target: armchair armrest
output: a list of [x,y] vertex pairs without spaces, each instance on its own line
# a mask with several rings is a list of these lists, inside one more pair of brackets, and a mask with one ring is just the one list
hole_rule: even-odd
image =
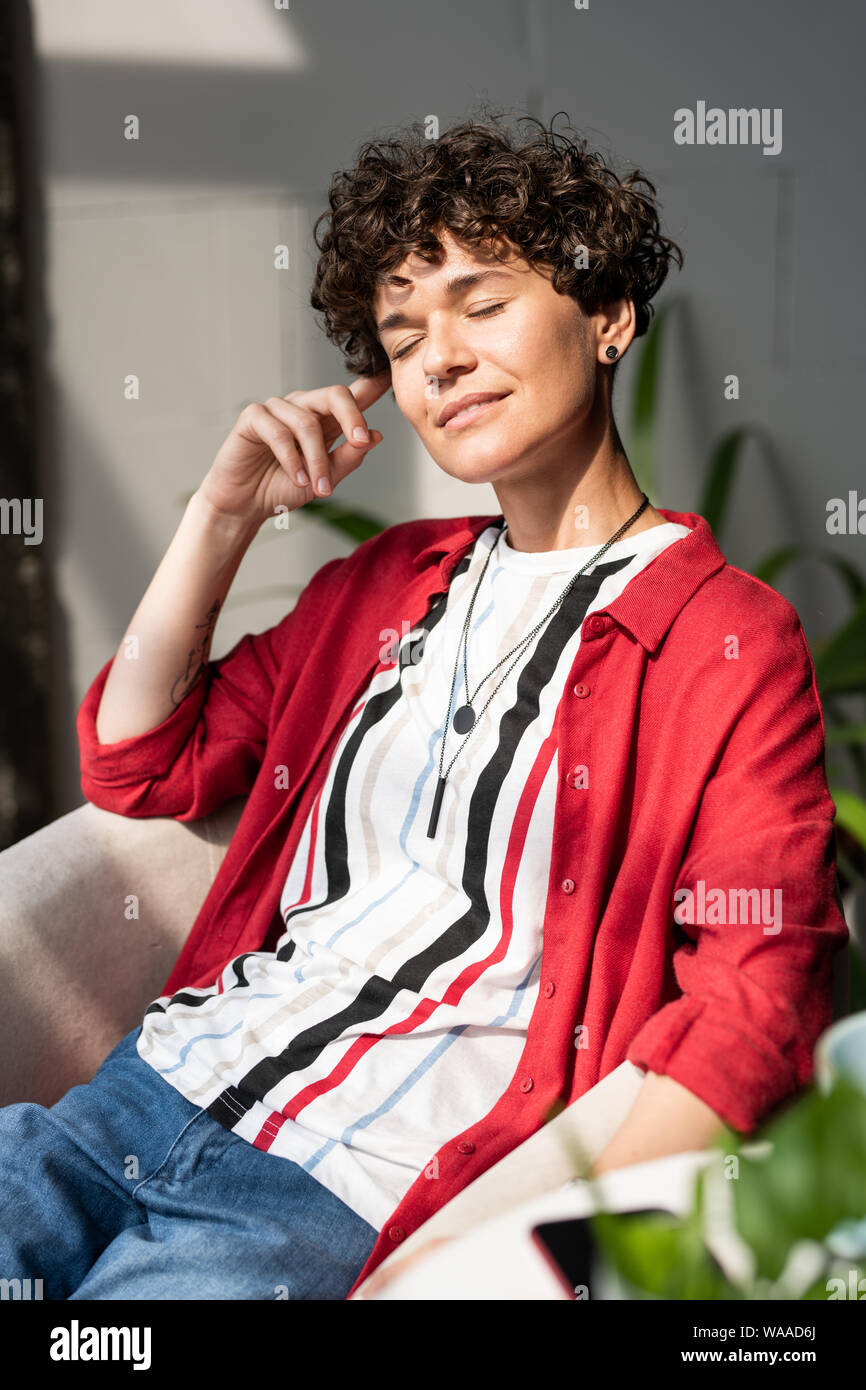
[[237,797],[202,820],[184,823],[169,817],[127,818],[86,803],[0,853],[0,966],[3,983],[3,1006],[0,1010],[0,1105],[29,1099],[49,1106],[74,1085],[90,1079],[113,1046],[133,1028],[168,976],[220,865],[245,803]]

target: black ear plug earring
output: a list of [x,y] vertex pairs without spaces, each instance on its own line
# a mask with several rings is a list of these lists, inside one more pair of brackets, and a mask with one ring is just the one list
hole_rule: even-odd
[[611,359],[616,358],[618,354],[618,349],[614,346],[610,345],[606,350],[606,356]]

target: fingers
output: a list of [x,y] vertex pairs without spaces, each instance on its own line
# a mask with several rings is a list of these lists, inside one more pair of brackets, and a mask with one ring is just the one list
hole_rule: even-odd
[[317,415],[292,401],[272,396],[264,404],[275,420],[293,436],[301,457],[295,460],[290,473],[293,482],[300,486],[312,485],[315,492],[325,496],[330,492],[333,484],[330,474],[330,463],[320,421]]
[[375,402],[388,388],[391,379],[390,370],[372,378],[359,378],[348,386],[337,384],[308,391],[292,391],[282,398],[273,398],[278,401],[282,399],[302,409],[307,409],[322,419],[326,445],[330,445],[340,432],[344,433],[347,441],[363,444],[367,443],[367,425],[362,411]]
[[332,450],[329,456],[331,463],[331,475],[333,484],[337,485],[350,473],[360,466],[370,450],[380,443],[383,437],[379,430],[370,430],[370,438],[368,443],[362,445],[349,441]]
[[360,377],[351,383],[348,388],[361,410],[365,410],[383,395],[392,384],[391,367],[372,377]]
[[[292,480],[300,486],[311,485],[318,495],[327,496],[336,484],[362,461],[366,451],[382,440],[381,432],[369,432],[355,395],[348,387],[336,385],[315,391],[290,393],[286,398],[270,397],[266,403],[266,408],[294,434],[304,459],[293,463]],[[328,454],[328,441],[336,435],[332,420],[346,436],[346,443]]]
[[238,426],[244,434],[243,424],[246,419],[255,437],[265,443],[291,479],[296,482],[296,475],[302,463],[294,434],[283,421],[272,413],[267,406],[257,402],[251,402],[239,416]]

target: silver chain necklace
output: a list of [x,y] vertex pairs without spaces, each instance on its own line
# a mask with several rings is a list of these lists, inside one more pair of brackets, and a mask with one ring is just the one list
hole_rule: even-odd
[[[492,556],[498,545],[506,524],[503,518],[496,541],[490,548],[470,602],[461,637],[464,660],[464,687],[467,693],[467,702],[454,713],[453,726],[456,732],[466,735],[444,774],[442,770],[446,740],[460,658],[460,643],[453,675],[448,710],[443,730],[438,779],[427,834],[428,839],[435,836],[447,776],[482,715],[532,639],[564,600],[580,576],[600,559],[610,546],[615,543],[640,516],[649,504],[648,496],[642,492],[642,503],[630,519],[574,574],[566,587],[545,615],[528,634],[491,669],[478,685],[472,697],[468,697],[469,686],[467,658],[468,632],[475,603]],[[516,651],[516,657],[493,690],[477,716],[472,706],[472,702],[483,684]]]

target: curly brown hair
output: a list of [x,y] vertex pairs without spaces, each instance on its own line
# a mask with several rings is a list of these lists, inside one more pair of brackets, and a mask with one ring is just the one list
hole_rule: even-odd
[[[551,269],[553,289],[573,297],[588,315],[615,300],[629,296],[635,305],[637,337],[647,332],[652,314],[651,300],[665,280],[671,258],[683,265],[682,249],[660,232],[654,185],[635,169],[622,178],[576,132],[573,140],[553,130],[559,111],[547,127],[531,115],[518,117],[518,125],[529,122],[540,129],[516,140],[497,112],[480,121],[466,120],[431,140],[417,121],[392,138],[367,140],[360,148],[353,168],[334,174],[328,194],[330,209],[318,216],[313,233],[319,256],[309,302],[323,320],[324,333],[342,352],[348,373],[373,376],[391,366],[376,329],[372,306],[380,278],[414,251],[429,262],[441,263],[445,252],[436,234],[444,227],[464,243],[496,253],[503,238],[533,266]],[[588,267],[573,264],[581,245],[587,248]],[[611,376],[621,359],[610,365]]]

